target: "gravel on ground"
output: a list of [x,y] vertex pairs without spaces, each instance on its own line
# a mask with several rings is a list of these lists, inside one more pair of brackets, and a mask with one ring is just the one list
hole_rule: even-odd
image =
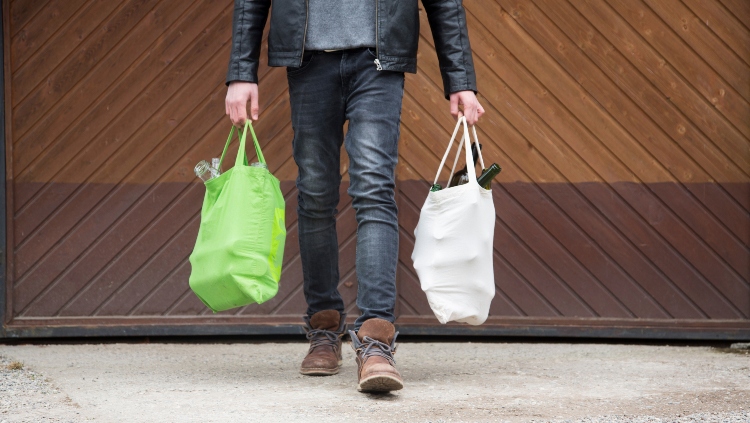
[[17,360],[11,360],[7,357],[0,355],[0,423],[8,422],[37,422],[41,423],[64,422],[75,422],[88,421],[85,417],[80,414],[80,407],[56,387],[53,382],[39,373],[30,369],[23,363]]

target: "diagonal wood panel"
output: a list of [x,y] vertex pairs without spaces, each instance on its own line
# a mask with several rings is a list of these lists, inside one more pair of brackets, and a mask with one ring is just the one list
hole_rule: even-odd
[[[700,279],[704,279],[704,283],[710,290],[710,287],[705,278],[710,276],[706,273],[719,269],[717,266],[721,266],[721,258],[719,257],[709,249],[706,249],[709,258],[713,258],[715,263],[710,263],[710,260],[706,260],[706,255],[699,259],[697,256],[690,257],[690,253],[695,250],[690,250],[684,247],[685,244],[678,240],[686,236],[690,237],[695,234],[690,233],[690,229],[702,228],[706,228],[706,223],[710,222],[710,216],[704,217],[691,228],[689,229],[679,224],[681,219],[689,219],[697,212],[701,210],[700,206],[697,208],[691,204],[691,197],[679,196],[674,196],[671,198],[662,194],[661,200],[667,202],[678,202],[683,204],[672,205],[671,210],[672,212],[687,208],[691,208],[691,213],[686,213],[678,220],[674,214],[671,215],[672,219],[676,225],[664,225],[668,223],[670,216],[669,210],[664,209],[667,214],[662,225],[669,226],[665,228],[661,228],[658,226],[654,226],[658,229],[661,229],[661,232],[670,243],[672,248],[687,256],[688,260],[695,265],[703,268],[703,275],[700,275]],[[710,240],[711,236],[707,235],[710,231],[706,231],[702,237],[698,236],[693,237],[693,241],[700,246],[706,239]],[[742,233],[741,227],[745,224],[747,213],[742,213],[744,219],[742,218],[733,221],[740,225],[735,228],[736,233]],[[712,279],[713,283],[721,283],[723,280],[723,276],[727,274],[720,270],[719,273]],[[590,80],[593,80],[592,76],[596,75],[596,69],[593,67],[584,82],[585,83]],[[724,204],[724,210],[731,209],[732,203],[727,203],[726,201],[719,204]],[[641,141],[639,145],[649,144],[648,147],[652,149],[651,143],[647,143],[644,137],[644,141]],[[603,96],[599,99],[601,104],[608,106]],[[580,60],[576,60],[576,61],[580,67],[582,63],[586,63],[585,60]],[[594,95],[598,95],[598,93],[592,88],[589,92]],[[684,184],[688,190],[695,185],[689,184]],[[694,167],[689,172],[697,173],[698,169]],[[738,279],[737,282],[742,286],[742,279],[737,275]],[[630,108],[634,111],[631,115],[639,111],[633,107]],[[738,264],[738,268],[742,269],[747,267]],[[733,272],[729,269],[728,276],[731,277]],[[617,91],[609,90],[610,93],[617,94]],[[703,264],[709,264],[714,267],[709,268]],[[678,154],[682,151],[677,150],[672,154]],[[530,7],[526,8],[527,14],[529,14]],[[649,122],[647,121],[642,121],[647,124],[642,126],[647,126]],[[571,60],[571,69],[574,63]],[[552,51],[551,45],[548,51]],[[649,137],[648,139],[653,139],[653,137]],[[656,185],[658,188],[660,185]],[[559,5],[559,3],[554,4]],[[690,163],[685,163],[686,165]]]
[[14,71],[18,70],[34,53],[38,53],[40,46],[47,43],[49,39],[71,20],[77,16],[82,6],[86,4],[86,0],[57,0],[48,2],[44,7],[41,13],[37,13],[29,22],[23,25],[19,25],[19,33],[12,39],[12,43],[10,49],[14,58],[13,63]]
[[746,28],[750,28],[750,4],[742,0],[720,0],[719,3],[728,10],[728,12],[734,16],[743,23]]
[[9,10],[10,14],[10,20],[12,24],[11,33],[15,35],[24,26],[36,15],[42,11],[46,5],[47,1],[45,0],[30,0],[28,1],[20,1],[6,2],[9,6],[4,10]]
[[683,2],[698,19],[705,24],[707,28],[717,36],[746,64],[750,64],[750,36],[742,24],[735,15],[718,1],[683,0]]
[[[610,186],[616,191],[625,185],[628,189],[622,193],[624,200],[636,207],[635,212],[642,210],[643,200],[652,196],[656,202],[646,204],[663,204],[670,208],[664,210],[668,212],[673,211],[675,222],[679,225],[685,218],[689,224],[681,227],[672,226],[667,230],[651,224],[652,218],[646,213],[635,214],[636,221],[641,220],[640,225],[648,231],[644,235],[651,233],[647,237],[658,236],[657,241],[666,247],[668,252],[670,248],[675,254],[665,256],[656,263],[661,263],[660,268],[655,269],[657,273],[645,280],[642,268],[647,270],[654,267],[653,263],[647,250],[645,256],[642,255],[641,263],[630,263],[626,260],[621,259],[616,262],[624,269],[630,268],[631,273],[636,274],[638,283],[631,285],[631,289],[619,293],[618,298],[622,299],[631,294],[631,303],[636,304],[641,301],[632,296],[634,294],[642,299],[645,294],[657,308],[654,315],[649,311],[644,310],[635,315],[644,317],[648,315],[654,316],[664,316],[665,310],[680,308],[673,311],[674,316],[688,316],[684,313],[691,308],[698,312],[694,317],[706,316],[704,309],[709,310],[709,315],[714,317],[725,316],[747,316],[748,297],[747,286],[747,270],[748,256],[746,235],[747,231],[747,213],[743,206],[736,210],[736,216],[731,216],[733,206],[735,198],[728,197],[729,202],[723,201],[721,208],[717,208],[705,195],[722,195],[722,187],[716,187],[709,193],[705,193],[706,186],[702,185],[692,185],[683,183],[677,186],[666,184],[653,184],[643,193],[647,196],[633,194],[631,185],[615,184]],[[529,54],[528,47],[536,48],[540,59],[547,55],[538,46],[537,42],[544,39],[536,39],[518,32],[509,34],[516,38],[506,45],[510,47],[515,47],[516,53],[511,50],[496,52],[497,47],[505,46],[502,38],[498,38],[497,33],[491,35],[487,32],[477,37],[476,33],[485,29],[498,28],[502,26],[515,26],[508,18],[512,16],[519,19],[524,18],[530,20],[529,16],[535,5],[520,1],[518,2],[506,2],[512,14],[504,14],[501,8],[488,2],[476,2],[475,9],[471,9],[473,3],[466,3],[469,12],[467,18],[471,32],[472,45],[475,52],[475,60],[480,71],[485,70],[484,75],[489,75],[506,72],[503,68],[507,66],[507,61],[516,58],[522,62],[526,60]],[[602,167],[602,161],[609,153],[606,149],[598,156],[583,157],[583,166],[597,166],[603,171],[597,171],[598,174],[587,176],[581,174],[574,176],[579,166],[571,166],[569,153],[560,154],[560,145],[556,143],[549,152],[542,151],[545,160],[551,163],[560,162],[560,165],[556,165],[558,170],[572,175],[562,180],[569,182],[575,182],[584,177],[583,181],[590,180],[594,182],[599,180],[600,175],[605,177],[611,184],[623,181],[622,176],[616,175],[612,178],[606,175],[618,165],[622,166],[621,157],[626,154],[617,154],[612,165]],[[581,199],[585,202],[576,204],[568,198],[563,201],[560,195],[556,195],[555,202],[550,204],[563,205],[566,201],[576,211],[566,214],[574,219],[580,219],[580,227],[586,229],[590,225],[587,221],[588,215],[581,206],[593,206],[595,210],[604,206],[612,210],[603,214],[606,220],[611,220],[610,215],[622,214],[606,204],[601,204],[603,199],[610,197],[607,202],[611,201],[612,195],[607,193],[606,184],[602,192],[596,194],[598,198],[589,197],[595,192],[590,187],[578,188],[578,191],[589,198]],[[534,85],[543,84],[548,78],[550,86],[552,81],[559,85],[559,72],[551,72],[543,70],[534,62],[529,62],[516,70],[516,74],[510,78],[526,77],[522,74],[533,75],[537,78],[546,78],[542,80],[521,82],[522,86],[530,82]],[[503,74],[503,79],[490,83],[489,87],[499,87],[502,91],[498,92],[497,103],[492,102],[492,97],[488,100],[493,109],[495,104],[503,106],[508,102],[507,95],[519,90],[525,104],[536,96],[533,91],[527,94],[524,93],[525,87],[508,85],[508,78]],[[574,144],[570,144],[574,148],[573,156],[579,156],[578,151],[589,149],[599,142],[608,140],[599,134],[603,134],[607,126],[600,123],[588,122],[583,119],[582,123],[586,126],[588,134],[580,134],[576,137],[584,136],[590,138],[592,142],[588,142],[578,147]],[[689,255],[690,250],[679,243],[678,238],[686,235],[691,236],[697,245],[703,245],[707,254],[714,256],[714,262],[709,265],[702,263],[696,263],[700,260],[696,257],[686,260],[684,255]],[[528,143],[536,144],[541,129],[533,128],[535,134],[525,140],[524,148],[514,151],[508,150],[507,154],[499,155],[507,160],[527,162],[528,154],[536,154],[536,150],[528,147]],[[728,143],[725,134],[715,133],[714,148],[719,151],[719,156],[720,160],[718,163],[722,169],[731,169],[732,162],[722,155],[720,149],[717,145],[726,148]],[[649,181],[668,174],[654,174],[653,169],[634,166],[628,166],[638,175],[636,180],[628,178],[624,181],[632,180],[637,181]],[[437,73],[430,70],[433,66],[430,62],[431,54],[420,56],[420,71],[429,74],[437,88],[440,81]],[[609,228],[607,232],[611,233],[613,229],[624,234],[629,234],[632,229],[627,228],[634,223],[628,216],[623,216],[618,225],[613,228],[608,221]],[[662,284],[665,282],[676,289],[677,298],[685,298],[690,305],[686,308],[675,303],[675,295],[654,285],[655,283]],[[553,231],[560,227],[561,216],[550,215],[541,218],[537,217],[538,222],[550,222],[548,228]],[[733,157],[733,160],[738,160],[740,164],[747,160],[747,154],[741,154],[747,150],[747,138],[739,134],[741,142],[733,141],[742,148],[735,153],[740,153],[740,157]],[[542,23],[532,22],[536,25],[529,31],[546,31],[534,33],[541,37],[543,33],[553,31],[548,27],[555,27],[552,22],[546,21]],[[439,90],[434,89],[433,99],[425,99],[419,100],[424,106],[424,110],[429,110],[439,103]],[[569,93],[558,89],[556,95],[565,106],[560,109],[562,116],[571,113],[570,106],[567,106],[566,97]],[[435,170],[420,171],[410,159],[408,173],[413,174],[418,174],[426,178],[431,178],[431,174]],[[408,128],[420,126],[414,132],[424,132],[425,121],[421,120],[417,123],[408,121],[408,115],[403,124]],[[575,255],[575,246],[580,245],[572,243],[569,233],[558,238]],[[739,181],[746,180],[747,172],[743,171],[723,178],[730,181],[735,180]],[[523,164],[521,168],[528,172],[532,169],[536,170],[545,163],[532,162]],[[510,109],[502,115],[511,117],[520,114],[518,108],[524,108],[520,105],[511,105]],[[538,200],[529,202],[530,206],[526,210],[532,215],[538,215],[546,212],[550,208],[540,208],[539,212],[534,212],[531,205],[538,205]],[[408,91],[418,97],[424,97],[423,93],[430,91],[421,86]],[[687,196],[679,191],[681,185],[687,190],[701,191],[701,196]],[[737,183],[730,189],[737,189],[737,196],[744,197],[747,187]],[[578,111],[572,109],[574,113],[573,121],[582,117],[586,118],[584,111],[587,107],[579,107]],[[429,139],[427,150],[440,150],[440,147],[434,147],[435,136],[431,135],[424,138]],[[625,128],[621,125],[632,125],[626,122],[620,122],[610,119],[607,123],[618,129]],[[602,260],[596,260],[589,263],[586,267],[593,274]],[[544,95],[548,92],[554,92],[552,87],[541,85],[536,92]],[[497,145],[507,145],[507,129],[490,131],[491,134],[506,134],[506,139]],[[545,103],[540,103],[539,108],[530,113],[537,113],[548,108],[550,100],[546,99]],[[732,127],[727,127],[725,123],[720,120],[724,118],[714,112],[712,117],[731,132]],[[695,214],[696,211],[705,210],[706,206],[713,207],[714,214]],[[567,138],[564,132],[554,126],[546,128],[552,132],[558,131],[563,137]],[[543,176],[542,182],[560,181],[559,174],[552,179]],[[623,252],[627,253],[628,249],[624,251],[620,249],[610,249],[616,256],[622,256]],[[611,95],[613,90],[616,92],[623,87],[607,87],[607,95]],[[604,6],[601,2],[587,2],[586,5],[599,7]],[[627,132],[623,132],[624,140],[629,140],[631,128],[627,127]],[[483,41],[488,40],[486,46],[491,50],[485,50],[482,45],[478,45],[477,40]],[[692,282],[686,284],[682,279],[692,273]],[[612,277],[599,271],[600,278],[605,281]],[[547,5],[551,4],[557,7],[561,7],[560,2],[539,2]],[[518,194],[514,196],[518,199],[520,195],[526,195],[527,190],[517,190]],[[492,67],[484,67],[482,61],[493,61]],[[554,38],[558,44],[555,48],[559,47],[560,36],[567,38],[559,33]],[[689,262],[694,263],[703,269],[697,269],[691,265],[684,266]],[[637,155],[630,152],[629,160],[637,159]],[[581,65],[580,59],[575,59],[575,65],[580,69]],[[601,238],[601,232],[590,232],[598,238]],[[539,185],[548,193],[555,190]],[[727,224],[735,223],[739,226],[726,228]],[[582,91],[584,98],[593,93]],[[498,11],[497,15],[489,14],[488,10]],[[493,88],[490,88],[488,96],[494,96]],[[647,294],[650,291],[659,297],[654,298]],[[551,65],[544,68],[556,68],[554,60]],[[728,279],[735,279],[729,285],[724,282]],[[585,28],[586,20],[584,19],[579,25]],[[735,130],[732,135],[737,139],[739,133]],[[621,284],[611,284],[615,289],[622,286]],[[634,239],[630,245],[640,246]],[[609,244],[601,243],[601,248],[607,248]],[[559,20],[560,12],[549,16],[555,16]],[[429,41],[430,35],[425,33],[425,40]],[[612,80],[606,79],[602,80],[612,85]],[[573,49],[576,45],[571,45],[565,52]],[[447,125],[443,125],[444,133],[448,131]],[[724,220],[724,222],[718,222],[716,215]],[[548,119],[544,112],[540,115],[544,119]],[[709,304],[714,301],[718,302],[715,307]],[[659,230],[659,234],[654,233],[654,226]],[[678,237],[671,234],[677,229]],[[588,80],[582,76],[578,79],[582,81]],[[473,10],[481,10],[481,13],[473,13]],[[480,84],[480,92],[486,92]],[[713,227],[705,224],[709,222],[713,222]],[[571,84],[573,94],[577,91]],[[591,69],[600,72],[596,66]],[[650,107],[644,104],[636,107]],[[555,139],[564,145],[565,141]],[[608,148],[609,151],[618,151],[613,148]],[[553,255],[556,261],[560,255]],[[645,103],[648,98],[639,100]],[[724,309],[734,310],[727,313]],[[589,72],[587,78],[595,72]],[[570,127],[570,122],[566,122],[566,126]],[[678,148],[677,153],[684,154]],[[704,295],[708,295],[710,299],[704,298]],[[593,138],[590,131],[599,131],[593,133]],[[605,103],[601,99],[598,104]],[[632,106],[634,112],[639,111]],[[403,158],[409,160],[410,155]],[[479,22],[474,18],[480,17]],[[641,151],[648,152],[641,147]],[[655,298],[662,298],[660,302]],[[548,52],[553,51],[551,46]],[[571,59],[571,68],[574,63]],[[696,100],[694,95],[691,100]],[[636,126],[636,121],[631,124]],[[446,140],[448,135],[443,135]],[[695,248],[692,243],[690,248]],[[646,141],[638,141],[639,144]],[[674,188],[678,188],[676,194]],[[671,181],[677,182],[676,178]],[[502,22],[504,16],[506,21]],[[544,138],[550,136],[545,134]],[[663,291],[666,295],[659,293]],[[618,103],[617,107],[622,107]],[[446,117],[445,121],[449,122]],[[419,79],[418,75],[415,79]]]
[[[747,322],[750,317],[750,40],[750,11],[746,2],[733,0],[464,0],[481,98],[487,113],[478,127],[486,161],[504,166],[492,189],[497,211],[494,258],[497,293],[491,308],[490,327],[521,327],[526,324],[619,325],[637,321],[703,327],[696,321]],[[188,289],[189,257],[197,231],[203,189],[191,172],[195,162],[219,155],[228,128],[222,105],[226,89],[223,83],[231,36],[232,0],[180,2],[173,0],[18,0],[7,2],[9,93],[8,111],[9,247],[8,302],[15,325],[78,324],[128,325],[136,319],[168,325],[187,320],[207,325],[225,318],[251,325],[270,321],[297,322],[305,309],[296,220],[296,166],[291,156],[291,130],[285,70],[266,67],[266,42],[261,55],[261,118],[255,128],[273,173],[280,179],[287,204],[288,235],[280,293],[270,301],[213,315]],[[407,327],[435,323],[410,260],[414,228],[453,124],[443,93],[438,61],[426,16],[421,9],[418,74],[407,76],[402,114],[397,190],[400,235],[397,312]],[[356,315],[356,220],[346,189],[348,163],[344,153],[338,222],[340,285],[348,313]]]

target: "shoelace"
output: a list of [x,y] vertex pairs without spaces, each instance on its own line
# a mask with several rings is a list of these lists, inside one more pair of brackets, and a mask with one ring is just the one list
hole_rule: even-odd
[[396,351],[396,345],[395,341],[399,333],[395,334],[391,345],[379,341],[368,336],[366,336],[360,341],[356,335],[350,332],[351,337],[354,342],[355,351],[362,351],[362,357],[380,356],[388,360],[391,364],[395,366],[395,362],[393,355]]
[[307,339],[311,341],[310,350],[320,346],[331,346],[337,348],[339,339],[343,334],[339,335],[329,330],[323,329],[310,329],[306,335]]

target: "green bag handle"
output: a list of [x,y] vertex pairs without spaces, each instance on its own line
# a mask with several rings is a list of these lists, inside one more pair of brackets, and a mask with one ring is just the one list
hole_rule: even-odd
[[[254,143],[254,145],[259,162],[265,165],[267,165],[255,133],[252,125],[250,120],[248,119],[246,122],[245,130],[245,134],[243,134],[243,138],[246,133],[248,128],[249,127]],[[244,148],[243,151],[244,153]]]
[[[237,157],[235,162],[235,166],[239,166],[242,162],[246,166],[248,166],[248,162],[245,147],[246,149],[246,138],[248,127],[252,135],[257,156],[260,163],[267,164],[261,150],[260,146],[250,120],[246,120],[244,131],[239,130],[240,136],[240,144]],[[225,156],[234,134],[235,127],[232,126],[220,159],[219,166],[219,170],[220,170]]]

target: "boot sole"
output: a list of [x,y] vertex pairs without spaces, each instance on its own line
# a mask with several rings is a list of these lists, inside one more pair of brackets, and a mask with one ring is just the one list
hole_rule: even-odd
[[363,392],[389,392],[403,389],[403,382],[394,376],[380,374],[382,375],[373,375],[359,382],[358,391]]
[[326,376],[338,374],[341,367],[344,362],[339,360],[338,365],[335,369],[327,368],[306,368],[308,369],[302,368],[300,370],[301,375],[315,376]]
[[325,376],[334,375],[339,373],[339,368],[335,369],[327,369],[319,368],[321,369],[315,368],[317,369],[301,369],[300,372],[302,375],[315,376]]

